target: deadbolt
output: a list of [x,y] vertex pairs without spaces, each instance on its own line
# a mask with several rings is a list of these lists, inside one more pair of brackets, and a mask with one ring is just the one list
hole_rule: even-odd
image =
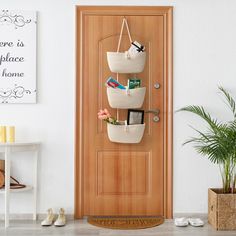
[[155,89],[159,89],[160,88],[160,84],[159,83],[155,83],[154,86]]

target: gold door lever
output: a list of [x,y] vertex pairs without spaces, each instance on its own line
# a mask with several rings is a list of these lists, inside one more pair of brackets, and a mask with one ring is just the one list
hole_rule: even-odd
[[145,113],[152,113],[156,115],[157,115],[161,112],[160,111],[159,109],[153,109],[145,111]]

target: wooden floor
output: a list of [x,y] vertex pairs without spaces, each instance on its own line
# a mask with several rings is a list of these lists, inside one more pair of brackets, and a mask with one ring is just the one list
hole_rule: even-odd
[[229,232],[221,231],[215,231],[212,227],[207,224],[201,228],[194,228],[190,226],[183,228],[175,227],[172,220],[168,220],[162,225],[153,228],[141,230],[126,230],[128,231],[120,230],[112,230],[100,228],[93,226],[88,224],[86,220],[69,221],[65,227],[58,228],[53,226],[47,227],[41,227],[40,222],[17,220],[19,221],[11,221],[11,227],[5,230],[3,221],[0,221],[0,236],[33,236],[31,235],[40,236],[59,235],[72,236],[110,236],[123,236],[121,235],[132,236],[180,236],[180,235],[187,236],[221,236],[236,235],[236,231],[227,231]]

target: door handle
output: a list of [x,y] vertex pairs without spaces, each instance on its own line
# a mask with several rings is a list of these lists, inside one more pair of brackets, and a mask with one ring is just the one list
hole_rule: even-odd
[[153,109],[145,111],[147,113],[152,113],[156,115],[157,115],[161,112],[160,111],[159,109]]
[[160,112],[160,110],[158,109],[153,109],[145,111],[145,113],[150,113],[154,114],[153,119],[154,122],[159,122],[160,120],[159,116],[158,116]]

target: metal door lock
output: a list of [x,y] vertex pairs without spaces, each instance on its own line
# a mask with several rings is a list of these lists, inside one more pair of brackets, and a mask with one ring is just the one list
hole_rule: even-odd
[[160,112],[160,110],[158,109],[154,109],[145,111],[146,113],[150,113],[154,114],[153,118],[153,122],[159,122],[160,120],[159,116],[158,116]]
[[157,116],[154,116],[153,119],[154,122],[159,122],[160,120],[161,119]]
[[160,88],[160,84],[159,83],[155,83],[154,86],[155,89],[159,89]]

